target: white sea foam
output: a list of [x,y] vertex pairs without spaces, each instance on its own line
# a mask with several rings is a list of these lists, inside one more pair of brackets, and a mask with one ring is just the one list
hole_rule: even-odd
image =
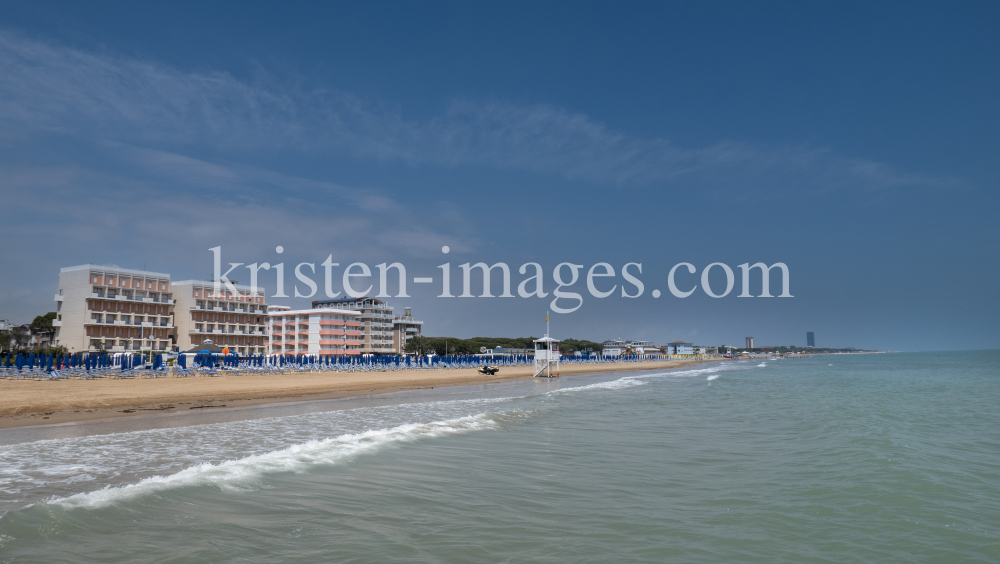
[[716,380],[719,376],[718,374],[712,374],[714,375],[709,375],[707,378],[708,381],[712,381]]
[[[707,374],[716,374],[723,371],[740,370],[747,367],[729,365],[723,365],[706,368],[675,371],[627,376],[614,380],[581,386],[562,388],[548,392],[548,394],[557,394],[571,392],[597,390],[610,390],[623,389],[646,384],[645,380],[656,378],[683,377],[697,376]],[[719,376],[708,378],[712,380]]]
[[615,389],[622,389],[646,384],[635,377],[623,377],[613,381],[602,382],[581,386],[562,388],[547,392],[547,394],[558,394],[562,393],[584,391],[606,389],[614,390]]
[[371,429],[388,429],[407,424],[449,420],[483,412],[496,412],[509,409],[496,407],[518,399],[517,398],[475,398],[363,407],[217,423],[59,438],[0,446],[0,511],[23,506],[25,501],[36,502],[46,499],[67,497],[77,493],[97,490],[107,485],[116,486],[137,482],[150,476],[164,476],[205,463],[219,463],[282,450],[298,444],[359,433]]
[[759,367],[765,367],[767,366],[765,362],[764,364],[763,362],[756,366]]
[[108,487],[99,490],[48,500],[49,504],[70,508],[95,508],[149,494],[186,486],[211,485],[221,488],[234,488],[265,473],[302,471],[312,466],[334,464],[354,455],[370,452],[386,445],[442,436],[496,428],[497,421],[483,414],[427,423],[404,424],[392,428],[345,435],[327,439],[310,441],[280,450],[215,464],[207,463],[187,468],[171,475],[150,477],[133,484],[117,487]]

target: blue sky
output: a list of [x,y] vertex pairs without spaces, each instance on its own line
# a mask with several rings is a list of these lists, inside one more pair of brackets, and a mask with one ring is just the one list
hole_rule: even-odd
[[[637,299],[588,297],[578,311],[552,318],[555,336],[600,339],[618,337],[735,345],[751,334],[759,344],[805,344],[805,331],[816,331],[818,345],[903,350],[996,348],[1000,335],[999,181],[1000,9],[996,3],[568,3],[289,5],[6,2],[0,5],[0,258],[0,317],[22,322],[51,309],[59,267],[90,262],[171,273],[175,280],[210,276],[212,247],[222,244],[227,262],[305,262],[404,262],[411,277],[437,275],[436,264],[505,261],[515,270],[524,262],[539,262],[549,271],[559,263],[642,263],[645,294]],[[430,335],[539,335],[549,299],[444,299],[410,284],[411,299],[389,299],[395,307],[412,306]],[[712,299],[700,291],[685,300],[669,296],[665,276],[676,262],[737,264],[760,262],[789,264],[793,298],[736,298]],[[308,299],[271,301],[304,306]]]

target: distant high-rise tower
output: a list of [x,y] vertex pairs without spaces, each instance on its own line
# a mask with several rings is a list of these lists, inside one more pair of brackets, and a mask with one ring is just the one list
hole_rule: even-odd
[[746,348],[749,349],[753,349],[754,347],[754,341],[753,337],[746,337]]
[[814,332],[810,331],[806,333],[807,339],[807,346],[810,347],[815,347],[815,345]]

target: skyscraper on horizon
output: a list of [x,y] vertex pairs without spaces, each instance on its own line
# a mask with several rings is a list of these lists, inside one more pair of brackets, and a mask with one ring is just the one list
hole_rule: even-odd
[[745,348],[749,349],[753,349],[754,347],[754,338],[752,337],[746,337],[746,346]]
[[807,341],[807,346],[810,347],[815,347],[815,345],[814,332],[810,331],[806,333]]

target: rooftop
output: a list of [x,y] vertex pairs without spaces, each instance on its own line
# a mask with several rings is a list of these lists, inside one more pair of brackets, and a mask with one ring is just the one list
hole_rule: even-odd
[[288,310],[279,311],[269,310],[267,316],[272,317],[290,315],[323,315],[332,313],[356,316],[361,316],[360,312],[349,310],[342,310],[330,308],[325,308],[323,309]]
[[114,265],[105,265],[86,264],[61,268],[59,272],[68,272],[82,270],[98,270],[106,272],[112,272],[136,275],[151,276],[170,278],[170,274],[147,271],[122,268]]
[[339,304],[354,303],[368,300],[380,304],[386,304],[381,300],[375,298],[364,296],[366,297],[352,298],[345,298],[325,300],[317,300],[312,302],[313,306],[328,304]]
[[[177,281],[172,283],[173,286],[184,285],[202,285],[208,287],[214,287],[215,282],[202,280],[187,280],[183,281]],[[230,281],[236,289],[241,290],[252,291],[252,286],[240,285],[232,281]],[[266,293],[264,287],[259,286],[255,289],[259,295],[263,295]],[[226,285],[225,282],[219,282],[220,289],[226,289]]]

